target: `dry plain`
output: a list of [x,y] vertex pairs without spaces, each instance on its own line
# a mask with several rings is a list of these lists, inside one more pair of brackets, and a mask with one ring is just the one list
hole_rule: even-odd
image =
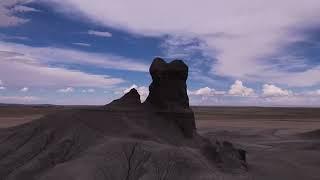
[[[320,180],[320,130],[320,112],[320,108],[285,108],[275,107],[271,108],[255,107],[193,107],[195,114],[198,133],[213,139],[232,141],[238,147],[247,150],[248,172],[242,179],[269,180],[273,179],[286,180],[284,179],[292,180],[296,179],[298,180]],[[66,106],[44,106],[4,105],[0,105],[0,128],[8,128],[34,120],[51,113],[57,113],[65,109],[82,108],[84,107]]]
[[248,152],[249,173],[248,173],[249,179],[266,180],[276,179],[289,180],[297,179],[298,180],[315,180],[320,179],[320,131],[316,131],[320,129],[320,109],[316,108],[280,108],[276,107],[272,108],[250,107],[246,108],[242,107],[196,107],[194,108],[198,130],[201,133],[212,138],[223,139],[231,141]]

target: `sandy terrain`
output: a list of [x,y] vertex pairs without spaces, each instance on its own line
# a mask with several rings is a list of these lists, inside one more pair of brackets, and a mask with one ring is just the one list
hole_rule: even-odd
[[[320,134],[318,139],[305,137],[301,138],[298,134],[315,130],[320,129],[320,122],[319,111],[307,109],[289,109],[290,113],[288,113],[288,109],[278,109],[273,113],[271,108],[258,108],[258,114],[255,108],[238,108],[236,109],[224,108],[224,117],[220,110],[219,113],[214,113],[222,108],[196,108],[196,115],[198,131],[203,134],[212,138],[223,139],[231,141],[248,152],[249,172],[247,179],[269,180],[272,179],[286,179],[291,180],[295,179],[300,180],[305,179],[312,180],[316,180],[320,179]],[[282,118],[278,118],[277,114],[282,114]],[[248,113],[250,117],[245,119]],[[296,116],[289,114],[296,113]],[[251,118],[254,115],[256,119]]]
[[[315,109],[295,108],[291,109],[285,108],[230,108],[198,107],[194,108],[198,132],[213,139],[226,140],[233,142],[236,146],[244,149],[248,152],[247,157],[249,168],[248,174],[243,175],[243,179],[250,179],[265,180],[276,179],[283,180],[287,179],[293,180],[295,179],[320,180],[320,139],[299,136],[300,133],[307,132],[320,129],[320,109]],[[43,116],[49,113],[57,113],[57,108],[52,109],[44,108],[14,107],[7,108],[0,107],[0,128],[9,127],[28,122]],[[20,113],[7,113],[12,111]]]

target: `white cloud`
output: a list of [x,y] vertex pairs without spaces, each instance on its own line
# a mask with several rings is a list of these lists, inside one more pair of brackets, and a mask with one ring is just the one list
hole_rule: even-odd
[[29,103],[36,102],[40,100],[41,100],[41,98],[33,96],[0,96],[0,100],[1,102],[12,103]]
[[70,93],[74,92],[74,88],[70,87],[68,87],[64,89],[58,89],[57,92],[62,93]]
[[243,85],[242,81],[238,80],[236,80],[234,84],[230,86],[229,94],[235,96],[253,96],[255,94],[253,89],[246,87]]
[[[161,36],[163,35],[182,36],[189,38],[197,37],[206,44],[208,52],[216,61],[212,62],[212,73],[217,75],[231,77],[237,79],[243,79],[255,81],[263,81],[280,83],[292,86],[312,86],[320,83],[319,76],[320,72],[319,67],[311,68],[297,72],[288,72],[277,67],[270,70],[273,63],[269,62],[267,58],[271,56],[281,54],[285,47],[290,44],[297,41],[307,39],[306,35],[297,32],[303,28],[319,25],[320,11],[320,0],[284,0],[280,1],[276,0],[256,0],[258,1],[246,0],[239,1],[227,0],[223,1],[217,0],[205,0],[200,2],[179,0],[172,1],[166,0],[156,2],[147,0],[133,1],[120,0],[116,1],[106,0],[94,0],[90,1],[76,0],[71,0],[61,1],[55,0],[56,3],[62,5],[68,14],[72,8],[73,12],[77,12],[95,21],[106,26],[120,29],[142,35]],[[154,13],[161,9],[163,13]],[[69,5],[70,9],[65,7]],[[308,61],[301,60],[305,63]]]
[[76,70],[71,70],[61,67],[53,67],[48,64],[52,63],[63,64],[78,64],[98,67],[146,72],[148,71],[148,66],[144,64],[136,62],[132,59],[129,59],[117,56],[92,53],[88,53],[70,49],[53,48],[49,47],[41,48],[27,46],[19,44],[0,42],[0,76],[3,81],[8,82],[8,86],[19,86],[23,84],[29,87],[39,86],[42,87],[59,87],[63,86],[82,87],[97,87],[104,88],[113,86],[124,82],[123,79],[111,77],[107,75],[100,75],[92,74]]
[[85,89],[80,92],[84,93],[94,93],[95,91],[96,90],[91,88],[89,89]]
[[262,92],[262,96],[267,97],[274,97],[287,96],[292,95],[292,92],[287,90],[282,89],[274,85],[264,84],[263,87]]
[[[193,91],[188,91],[191,105],[205,105],[228,106],[298,106],[315,107],[320,106],[320,90],[309,91],[305,91],[298,93],[293,93],[292,91],[283,89],[271,84],[265,84],[262,88],[261,94],[256,94],[253,89],[245,87],[241,81],[236,81],[231,87],[229,93],[219,93],[217,96],[215,90],[207,87],[203,88]],[[222,90],[217,92],[223,92]]]
[[91,47],[91,44],[85,43],[71,43],[74,45],[87,47]]
[[105,31],[101,31],[89,30],[88,33],[90,35],[98,36],[103,37],[112,37],[112,34],[109,32]]
[[[0,55],[10,55],[16,60],[22,60],[26,61],[26,59],[29,61],[45,63],[55,63],[72,64],[89,65],[98,67],[102,68],[111,69],[125,70],[143,72],[148,72],[149,66],[145,64],[138,62],[141,60],[127,58],[110,54],[90,53],[72,49],[61,48],[49,47],[33,47],[19,44],[7,43],[0,41],[0,47],[1,51],[2,51]],[[7,54],[9,53],[16,53],[14,54]]]
[[19,91],[24,92],[30,91],[29,90],[29,88],[28,87],[24,87]]
[[205,96],[218,96],[225,95],[225,91],[218,91],[214,89],[208,88],[210,87],[206,87],[193,91],[188,91],[189,96],[190,95]]
[[140,94],[140,98],[142,102],[145,101],[149,94],[149,88],[145,86],[138,86],[134,84],[133,85],[128,88],[127,87],[124,91],[123,89],[123,94],[124,94],[128,93],[131,89],[135,88],[138,92]]
[[124,82],[124,80],[118,78],[114,78],[104,75],[96,75],[74,70],[70,70],[62,68],[56,68],[45,65],[35,63],[26,59],[22,59],[27,62],[20,61],[15,61],[11,58],[7,59],[3,57],[0,63],[0,76],[6,81],[8,85],[16,86],[20,86],[22,84],[26,85],[30,87],[49,87],[66,86],[70,85],[78,87],[100,87],[104,88],[108,87]]
[[0,81],[0,85],[3,85],[3,83],[1,79]]

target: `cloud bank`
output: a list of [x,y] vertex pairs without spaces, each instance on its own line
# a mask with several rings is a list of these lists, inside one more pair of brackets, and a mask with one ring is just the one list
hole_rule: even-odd
[[[293,43],[305,40],[306,36],[298,31],[300,30],[320,25],[318,20],[320,16],[320,1],[316,0],[307,0],[303,1],[297,0],[271,0],[267,1],[261,0],[254,1],[249,0],[235,1],[229,0],[221,1],[217,0],[191,1],[176,0],[172,1],[167,0],[155,2],[146,0],[132,1],[129,2],[124,0],[115,1],[107,0],[95,0],[91,1],[79,0],[71,0],[61,1],[55,0],[56,4],[65,9],[73,9],[73,13],[76,12],[94,21],[106,26],[128,31],[132,33],[148,36],[161,36],[165,35],[180,36],[188,38],[197,38],[206,44],[206,50],[214,60],[211,62],[211,74],[216,75],[230,77],[236,79],[277,83],[284,84],[291,86],[312,86],[320,84],[320,78],[316,79],[320,74],[320,69],[319,65],[306,69],[297,72],[287,71],[277,67],[274,67],[274,63],[269,62],[269,58],[273,56],[278,56],[284,53],[286,47]],[[302,63],[308,63],[301,59]]]
[[86,87],[100,87],[104,88],[108,87],[124,82],[124,80],[119,78],[115,78],[105,75],[99,75],[91,74],[75,70],[71,70],[63,68],[56,67],[52,67],[35,59],[29,57],[15,52],[1,51],[0,54],[0,76],[4,82],[5,81],[7,86],[18,86],[25,85],[29,87],[59,87],[63,86]]

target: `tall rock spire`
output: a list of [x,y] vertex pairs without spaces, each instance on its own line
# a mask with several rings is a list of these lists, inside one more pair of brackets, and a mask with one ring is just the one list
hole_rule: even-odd
[[189,108],[189,99],[187,93],[187,88],[186,81],[188,77],[188,66],[181,60],[175,60],[167,64],[163,59],[159,58],[155,58],[150,68],[150,73],[152,77],[152,82],[149,88],[149,95],[145,102],[147,104],[154,108],[158,111],[163,113],[166,116],[176,121],[179,126],[187,137],[192,137],[195,129],[195,123],[193,111]]

